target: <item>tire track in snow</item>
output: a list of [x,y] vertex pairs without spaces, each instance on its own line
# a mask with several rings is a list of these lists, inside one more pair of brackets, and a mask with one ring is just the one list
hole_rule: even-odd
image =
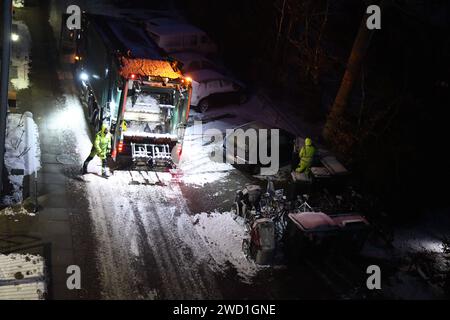
[[[177,299],[202,299],[219,297],[215,278],[212,269],[207,264],[210,259],[198,259],[191,249],[184,243],[178,227],[178,220],[187,217],[187,207],[178,186],[170,185],[165,186],[129,185],[131,174],[127,175],[120,174],[107,180],[94,176],[87,185],[91,214],[95,232],[98,239],[97,260],[102,277],[102,291],[106,298],[117,299],[146,297],[156,289],[158,298]],[[139,256],[136,256],[132,241],[133,238],[138,239]],[[191,233],[196,231],[191,225]],[[185,229],[189,231],[189,225]]]
[[180,215],[187,211],[180,200],[181,192],[179,189],[176,197],[172,196],[174,191],[170,186],[165,187],[154,187],[160,191],[155,196],[141,203],[147,213],[145,217],[146,222],[145,225],[150,227],[147,233],[150,242],[161,265],[161,269],[170,271],[169,274],[170,282],[168,286],[180,289],[179,294],[173,298],[194,299],[204,299],[216,295],[206,288],[214,284],[214,280],[211,276],[207,279],[208,285],[205,284],[205,280],[200,275],[198,271],[203,266],[194,260],[195,256],[191,255],[190,260],[187,260],[185,256],[186,251],[192,251],[184,243],[177,231],[177,221]]
[[[102,184],[101,178],[96,178],[92,181],[98,182],[99,186],[92,186],[92,182],[87,185],[91,214],[91,218],[94,225],[94,230],[98,245],[97,252],[97,262],[101,275],[101,285],[104,298],[109,299],[122,299],[132,297],[136,295],[132,282],[132,278],[129,273],[129,266],[124,262],[130,259],[127,250],[123,249],[124,243],[117,241],[117,235],[122,232],[116,228],[114,221],[114,217],[117,213],[111,208],[116,208],[118,205],[115,197],[105,192],[106,188]],[[122,206],[122,211],[127,211],[127,208]]]
[[[173,277],[176,273],[172,267],[173,261],[168,261],[167,256],[168,245],[163,246],[159,245],[158,239],[152,238],[145,228],[144,223],[141,218],[138,206],[130,200],[130,203],[133,207],[133,211],[142,239],[142,243],[141,250],[143,250],[143,254],[142,258],[145,260],[145,264],[147,268],[147,277],[152,278],[150,265],[156,266],[158,271],[158,275],[161,279],[159,291],[158,291],[162,298],[169,299],[184,298],[183,293],[184,288],[181,288],[181,280]],[[156,229],[161,228],[158,224]],[[148,214],[152,214],[150,211]],[[164,272],[160,271],[164,270]]]

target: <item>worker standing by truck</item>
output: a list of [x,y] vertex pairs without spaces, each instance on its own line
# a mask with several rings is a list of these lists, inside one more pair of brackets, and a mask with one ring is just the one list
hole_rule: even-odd
[[102,124],[101,130],[96,134],[94,142],[90,153],[83,165],[82,174],[86,174],[88,165],[91,160],[97,155],[101,159],[102,167],[102,177],[108,177],[106,170],[107,168],[107,156],[111,150],[111,135],[108,127],[106,124]]
[[305,173],[305,175],[309,178],[310,173],[313,160],[315,153],[315,148],[312,144],[312,142],[310,138],[306,138],[304,146],[300,149],[299,155],[300,159],[299,165],[295,171],[298,173]]

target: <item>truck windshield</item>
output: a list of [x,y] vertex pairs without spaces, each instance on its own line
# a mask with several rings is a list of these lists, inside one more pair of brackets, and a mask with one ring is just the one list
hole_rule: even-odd
[[146,87],[138,89],[134,88],[128,92],[129,93],[124,114],[124,119],[126,127],[126,132],[134,134],[161,134],[170,133],[170,123],[174,107],[174,102],[173,93],[168,91],[158,91],[152,90],[153,88]]

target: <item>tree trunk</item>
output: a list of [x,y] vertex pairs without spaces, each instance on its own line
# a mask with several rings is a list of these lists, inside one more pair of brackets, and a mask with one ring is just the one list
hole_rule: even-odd
[[369,46],[372,35],[374,31],[367,28],[366,23],[368,16],[369,15],[365,14],[359,27],[359,31],[353,44],[352,50],[348,59],[347,66],[340,87],[330,111],[324,131],[324,135],[327,140],[333,136],[333,129],[339,121],[347,107],[351,92],[352,92],[353,86],[360,73],[363,60]]

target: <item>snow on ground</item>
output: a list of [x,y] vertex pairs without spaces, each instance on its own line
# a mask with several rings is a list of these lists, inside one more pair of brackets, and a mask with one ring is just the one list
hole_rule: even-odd
[[232,213],[228,212],[222,213],[215,212],[211,213],[203,213],[195,215],[191,219],[196,231],[200,236],[208,250],[208,254],[213,258],[216,263],[224,269],[230,262],[237,272],[246,282],[250,282],[252,277],[258,272],[258,267],[252,262],[247,259],[242,249],[242,242],[246,235],[244,226],[236,221],[233,217]]
[[11,47],[11,61],[10,76],[11,82],[14,88],[18,90],[24,89],[29,87],[29,73],[31,58],[30,60],[31,36],[29,30],[25,23],[21,21],[14,20],[13,25],[13,32],[19,36],[18,40],[12,42]]
[[44,300],[46,293],[46,284],[44,260],[41,256],[28,254],[15,254],[6,255],[0,254],[0,300]]
[[[145,281],[149,292],[156,291],[158,297],[199,299],[204,298],[218,298],[216,284],[212,274],[226,274],[236,272],[242,282],[249,283],[258,271],[257,266],[247,260],[242,250],[242,241],[245,235],[244,226],[235,221],[230,213],[203,213],[192,217],[178,183],[174,183],[170,174],[157,172],[117,171],[107,180],[95,175],[85,175],[86,186],[93,224],[99,247],[97,252],[102,282],[103,296],[113,298],[120,298],[127,294],[136,295],[135,286],[128,278],[137,271],[137,282],[145,275],[130,262],[147,258],[155,259],[152,272],[157,272],[161,282]],[[99,172],[99,166],[93,163],[89,170]],[[113,277],[111,267],[115,268]],[[181,274],[183,283],[179,283]]]
[[[219,270],[212,258],[204,254],[208,252],[190,220],[190,214],[178,184],[170,184],[171,175],[166,173],[127,171],[115,171],[113,176],[106,180],[93,174],[85,176],[86,188],[91,214],[92,223],[98,246],[96,252],[101,282],[102,297],[113,299],[122,299],[126,297],[149,297],[156,296],[163,299],[194,299],[219,298],[213,273]],[[184,239],[193,239],[187,243]],[[148,260],[152,261],[150,266]]]
[[13,0],[13,6],[17,8],[21,8],[25,6],[24,5],[25,0]]
[[[7,123],[5,143],[5,165],[8,171],[10,181],[13,186],[13,194],[4,200],[6,204],[12,204],[22,201],[23,179],[23,175],[29,175],[40,169],[40,148],[38,128],[32,117],[32,113],[26,112],[23,114],[17,114],[9,113],[7,119]],[[23,174],[11,174],[13,169],[23,170]]]
[[441,210],[429,212],[425,214],[413,225],[409,227],[403,227],[396,230],[394,242],[393,244],[396,249],[402,253],[416,251],[421,251],[426,250],[432,252],[439,253],[443,253],[443,241],[448,235],[448,231],[450,227],[450,217],[447,210]]
[[14,205],[16,206],[9,207],[3,208],[5,209],[0,210],[0,216],[11,216],[22,215],[35,216],[35,213],[28,212],[22,205]]
[[227,163],[223,163],[214,161],[213,152],[222,152],[221,147],[221,143],[214,142],[210,143],[211,137],[207,133],[202,131],[202,125],[197,123],[186,130],[181,160],[179,167],[183,173],[180,180],[186,184],[199,187],[203,187],[206,183],[211,183],[222,180],[229,175],[230,171],[234,170],[233,166]]
[[448,272],[450,266],[449,261],[449,256],[445,254],[444,241],[448,234],[450,223],[450,218],[447,210],[429,212],[409,226],[403,226],[396,229],[392,246],[387,248],[373,245],[368,242],[362,252],[363,256],[374,258],[383,261],[389,261],[395,263],[396,269],[392,275],[384,281],[383,288],[384,293],[387,298],[418,299],[434,299],[443,297],[443,280],[442,276]]

